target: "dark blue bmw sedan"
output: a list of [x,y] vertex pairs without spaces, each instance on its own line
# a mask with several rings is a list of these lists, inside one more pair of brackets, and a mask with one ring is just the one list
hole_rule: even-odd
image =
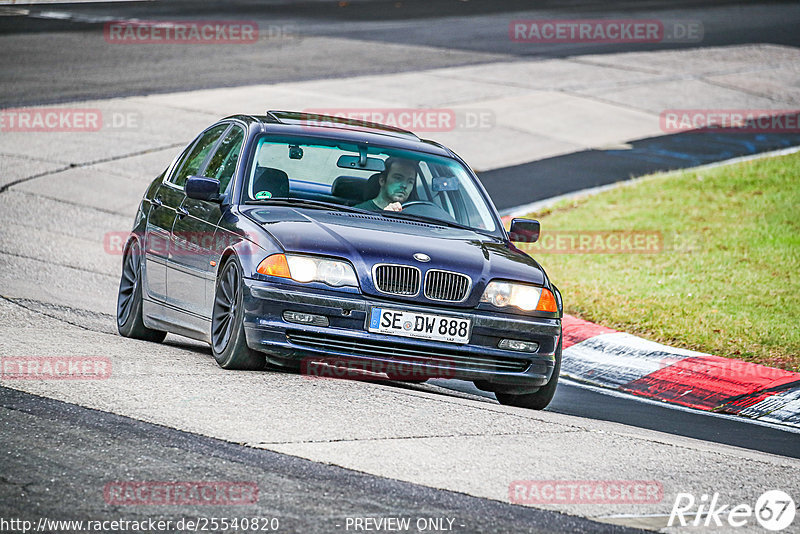
[[536,221],[515,219],[507,232],[483,187],[469,167],[448,148],[396,128],[333,117],[271,110],[262,116],[237,115],[223,119],[202,132],[146,190],[125,248],[117,311],[118,332],[127,337],[159,341],[169,332],[208,342],[219,365],[227,369],[262,369],[267,364],[298,368],[307,373],[325,375],[327,368],[347,369],[346,376],[422,381],[433,376],[473,381],[478,388],[495,393],[500,403],[542,410],[555,393],[561,359],[561,296],[540,265],[511,242],[537,240],[540,228]]

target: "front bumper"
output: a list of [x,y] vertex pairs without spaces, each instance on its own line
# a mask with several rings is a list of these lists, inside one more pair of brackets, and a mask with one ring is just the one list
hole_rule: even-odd
[[[421,306],[349,293],[302,289],[292,286],[245,279],[243,284],[244,326],[248,347],[262,351],[280,362],[293,361],[302,363],[322,358],[334,357],[370,363],[379,362],[386,365],[377,369],[389,369],[398,364],[416,371],[410,375],[424,378],[441,377],[477,381],[491,385],[539,387],[551,378],[555,362],[555,352],[561,333],[561,319],[501,315],[481,310],[461,310],[444,307]],[[366,331],[367,316],[372,305],[472,319],[473,324],[470,342],[464,345],[379,334]],[[329,322],[327,327],[303,325],[287,322],[283,317],[284,310],[326,316]],[[498,342],[504,338],[538,342],[538,352],[530,353],[499,349]]]

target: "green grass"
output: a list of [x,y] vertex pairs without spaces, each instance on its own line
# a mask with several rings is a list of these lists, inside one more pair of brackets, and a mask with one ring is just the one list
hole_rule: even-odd
[[800,153],[700,171],[656,175],[594,196],[559,204],[550,209],[527,216],[541,221],[543,235],[552,230],[592,231],[597,230],[661,231],[664,251],[653,254],[571,254],[537,252],[538,243],[527,249],[539,261],[562,292],[566,313],[663,343],[795,371],[800,370]]

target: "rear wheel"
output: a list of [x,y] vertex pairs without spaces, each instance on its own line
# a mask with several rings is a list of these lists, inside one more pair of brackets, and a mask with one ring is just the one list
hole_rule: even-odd
[[117,315],[117,321],[118,331],[122,336],[137,339],[156,342],[162,342],[166,336],[166,332],[148,328],[144,325],[142,317],[142,291],[141,268],[141,250],[137,241],[133,241],[127,249],[123,261],[123,268],[118,292]]
[[262,369],[265,365],[265,355],[258,351],[252,350],[247,346],[243,323],[244,314],[242,284],[242,269],[237,259],[233,255],[223,266],[217,281],[212,315],[211,336],[212,351],[215,359],[222,368],[234,370],[249,370]]
[[544,409],[551,401],[555,393],[559,376],[562,356],[562,344],[560,339],[555,354],[555,364],[552,376],[549,381],[536,392],[527,394],[513,394],[496,392],[495,395],[500,404],[531,409],[540,410]]

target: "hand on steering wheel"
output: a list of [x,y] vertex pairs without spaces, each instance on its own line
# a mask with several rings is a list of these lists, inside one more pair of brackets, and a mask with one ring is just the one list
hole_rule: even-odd
[[384,210],[393,211],[398,211],[396,212],[402,211],[403,207],[400,202],[392,202],[385,207]]

